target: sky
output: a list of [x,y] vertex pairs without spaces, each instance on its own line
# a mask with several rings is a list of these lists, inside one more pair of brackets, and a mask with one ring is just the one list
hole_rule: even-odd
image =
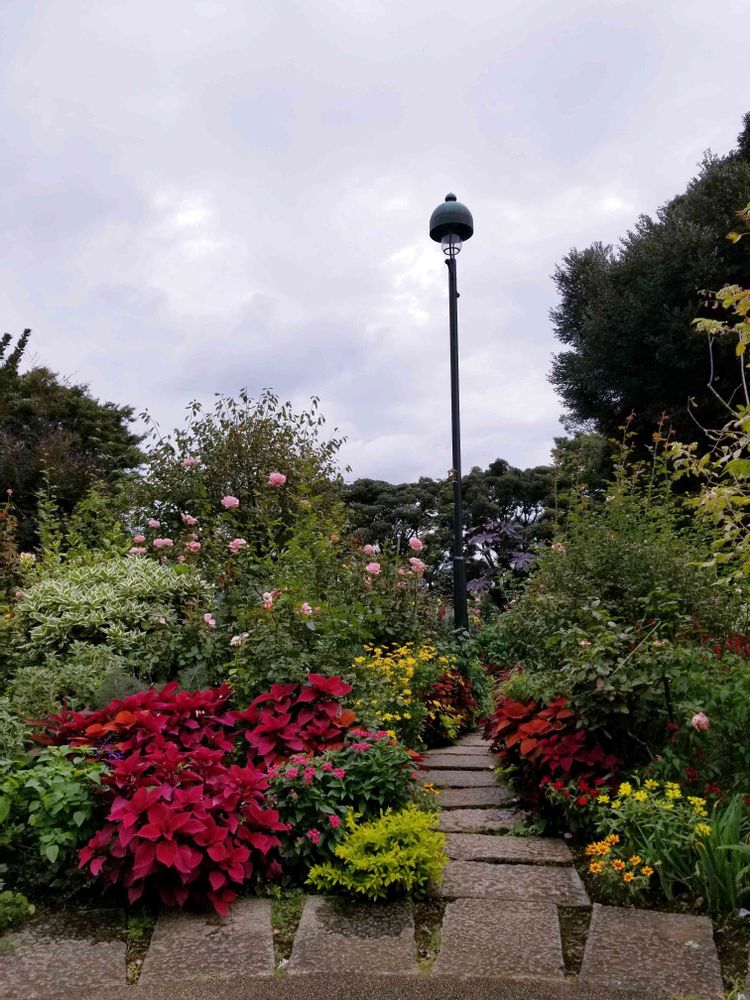
[[165,431],[183,422],[188,401],[270,387],[300,408],[316,394],[329,424],[348,436],[341,456],[354,475],[402,481],[445,474],[451,465],[447,277],[440,247],[428,239],[429,216],[450,190],[474,213],[475,234],[458,257],[463,469],[504,458],[521,468],[547,462],[563,408],[547,379],[556,345],[548,313],[557,300],[551,273],[571,246],[616,242],[635,221],[683,189],[708,147],[721,154],[732,148],[750,102],[746,69],[735,40],[750,24],[748,0],[595,0],[465,0],[95,0],[0,0],[0,233],[0,329],[14,333],[32,327],[32,359],[89,388],[96,397],[148,410]]

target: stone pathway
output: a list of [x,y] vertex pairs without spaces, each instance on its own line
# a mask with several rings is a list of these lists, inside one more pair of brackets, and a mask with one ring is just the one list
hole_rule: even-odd
[[594,906],[580,974],[566,974],[559,908],[586,916],[590,903],[566,843],[560,839],[514,836],[508,832],[524,818],[509,787],[495,779],[493,759],[479,736],[473,733],[452,747],[427,752],[422,780],[439,790],[440,829],[445,832],[448,860],[437,896],[444,906],[437,956],[431,968],[419,964],[412,904],[367,905],[330,897],[307,896],[284,977],[275,964],[270,902],[262,898],[236,901],[227,919],[168,912],[159,917],[137,986],[126,986],[125,944],[104,932],[108,917],[91,915],[88,926],[73,920],[39,922],[5,938],[0,953],[0,1000],[140,1000],[217,1000],[267,996],[312,1000],[349,981],[349,996],[440,999],[460,997],[586,1000],[719,1000],[723,996],[719,964],[708,918]]

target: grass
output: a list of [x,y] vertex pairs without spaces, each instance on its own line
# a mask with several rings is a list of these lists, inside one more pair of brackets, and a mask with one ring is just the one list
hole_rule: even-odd
[[143,962],[149,947],[156,920],[155,914],[147,911],[142,911],[128,915],[123,934],[126,945],[126,957],[127,983],[131,985],[138,982]]
[[280,963],[288,961],[291,955],[294,939],[300,920],[305,899],[304,891],[298,889],[284,890],[274,889],[272,893],[271,915],[275,957],[276,966],[279,967]]
[[413,912],[415,928],[415,938],[418,961],[421,969],[424,973],[429,970],[437,957],[440,949],[441,937],[441,929],[447,902],[443,900],[432,899],[421,902],[414,902],[413,907]]

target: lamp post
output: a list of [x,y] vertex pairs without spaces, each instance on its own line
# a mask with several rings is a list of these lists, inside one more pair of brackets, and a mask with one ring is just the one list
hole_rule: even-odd
[[474,231],[472,213],[457,200],[455,194],[449,193],[443,202],[434,211],[430,219],[430,237],[441,244],[443,251],[447,255],[449,302],[451,399],[452,435],[453,524],[454,533],[453,553],[454,622],[456,629],[467,629],[468,623],[466,584],[466,571],[463,541],[463,524],[459,387],[458,321],[458,296],[456,274],[456,257],[460,251],[463,241],[471,237]]

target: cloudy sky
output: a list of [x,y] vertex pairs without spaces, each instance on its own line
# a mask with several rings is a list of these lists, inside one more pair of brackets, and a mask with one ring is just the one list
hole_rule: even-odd
[[401,479],[444,474],[450,465],[446,268],[426,229],[431,211],[450,189],[473,210],[476,233],[459,258],[464,466],[483,465],[500,455],[523,467],[546,461],[562,409],[546,379],[555,345],[547,315],[556,298],[550,274],[569,246],[616,240],[641,212],[650,212],[686,185],[706,147],[722,153],[732,147],[750,98],[735,38],[749,27],[747,0],[523,0],[263,0],[0,0],[0,183],[0,328],[16,333],[31,325],[35,357],[104,398],[149,409],[166,429],[182,421],[188,400],[267,386],[299,404],[316,393],[328,418],[349,436],[344,456],[356,475]]

